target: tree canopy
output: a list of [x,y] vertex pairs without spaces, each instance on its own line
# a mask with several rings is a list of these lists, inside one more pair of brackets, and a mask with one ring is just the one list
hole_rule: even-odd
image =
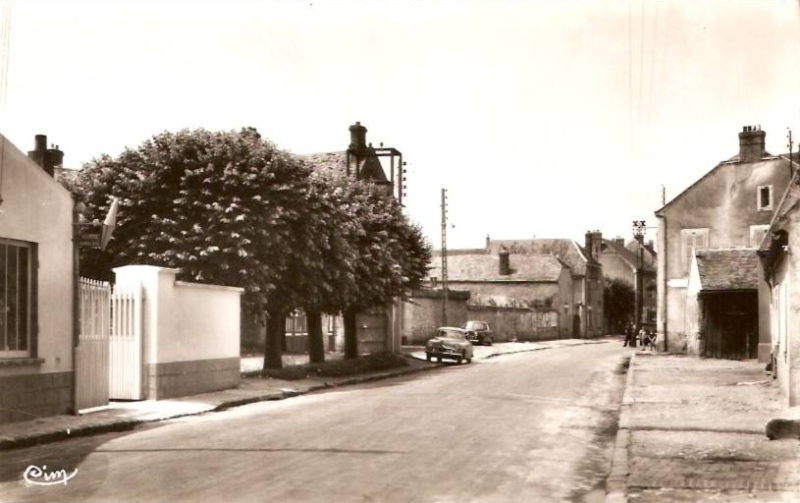
[[89,162],[68,185],[84,205],[82,214],[87,222],[102,221],[114,196],[120,200],[117,227],[106,250],[81,249],[81,268],[84,274],[100,279],[111,279],[111,268],[128,264],[144,264],[178,268],[182,280],[245,287],[245,306],[256,312],[272,312],[277,317],[296,307],[331,313],[382,305],[419,287],[426,276],[431,251],[419,227],[408,221],[397,202],[378,193],[368,184],[315,174],[315,166],[281,150],[249,127],[239,131],[213,132],[202,129],[160,133],[114,158],[105,154]]

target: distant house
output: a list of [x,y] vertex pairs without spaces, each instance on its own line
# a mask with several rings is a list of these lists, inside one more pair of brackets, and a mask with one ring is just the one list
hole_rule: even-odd
[[[652,246],[652,242],[645,243],[642,239],[633,239],[626,245],[623,238],[616,238],[612,240],[603,239],[598,260],[603,267],[604,278],[623,281],[633,289],[636,296],[642,300],[641,319],[643,327],[648,330],[656,330],[657,303],[656,254]],[[632,305],[630,312],[634,312],[636,306]],[[638,277],[640,273],[642,277],[640,283]],[[641,287],[641,293],[636,291]]]
[[568,267],[572,276],[573,295],[568,307],[573,320],[572,334],[576,337],[589,337],[603,335],[604,331],[603,280],[603,267],[599,260],[603,234],[598,231],[590,231],[585,234],[585,246],[581,247],[573,240],[565,239],[492,240],[487,235],[486,250],[488,254],[498,254],[504,247],[509,253],[524,255],[552,255]]
[[800,405],[800,317],[798,313],[800,306],[800,283],[797,279],[800,275],[800,227],[798,223],[800,215],[800,165],[795,161],[794,166],[795,174],[785,193],[776,207],[774,215],[765,238],[762,242],[759,251],[762,269],[771,293],[771,319],[772,335],[770,344],[773,367],[790,406]]
[[76,299],[74,294],[73,201],[71,194],[53,178],[54,169],[63,160],[63,152],[54,147],[48,149],[46,136],[37,135],[34,149],[28,157],[4,137],[0,136],[0,274],[0,423],[31,419],[36,417],[68,413],[74,408],[73,362],[75,306]]
[[[747,126],[739,134],[739,154],[723,161],[656,212],[659,223],[658,238],[658,307],[657,322],[660,344],[671,351],[726,358],[757,358],[765,362],[770,360],[770,290],[762,276],[754,284],[748,281],[746,289],[730,269],[712,274],[714,285],[712,294],[703,271],[715,268],[729,258],[734,257],[743,264],[752,264],[758,247],[768,230],[781,196],[785,191],[792,173],[790,163],[786,156],[769,154],[765,149],[765,132],[756,127]],[[698,277],[690,290],[690,279],[696,261]],[[741,323],[718,324],[721,319],[740,319]],[[720,255],[712,250],[741,250]],[[752,335],[755,331],[758,335],[756,343]],[[751,313],[742,319],[742,313]]]
[[[489,254],[485,251],[458,250],[448,251],[447,261],[448,275],[448,288],[457,291],[469,292],[467,311],[463,314],[469,319],[488,321],[492,325],[496,341],[503,341],[515,338],[519,340],[532,340],[572,336],[572,298],[573,292],[572,275],[570,269],[553,255],[528,255],[514,254],[502,249],[498,254]],[[430,276],[441,277],[441,253],[434,255]],[[466,320],[449,316],[448,324],[462,325]]]
[[[346,178],[372,184],[377,191],[388,198],[394,197],[395,181],[399,179],[402,168],[402,154],[395,148],[376,147],[366,141],[367,128],[358,121],[349,127],[350,143],[346,150],[308,154],[299,156],[302,160],[313,168],[315,176],[333,179]],[[360,351],[367,352],[388,351],[399,351],[404,307],[399,300],[387,306],[377,306],[359,313],[357,322]],[[291,314],[286,321],[287,339],[287,350],[293,352],[305,352],[307,347],[306,318],[304,313],[298,310]],[[343,348],[343,321],[341,317],[324,315],[322,320],[323,326],[329,328],[325,339],[326,349],[331,351]],[[385,158],[391,172],[388,177],[380,158]],[[402,189],[396,193],[401,197]]]

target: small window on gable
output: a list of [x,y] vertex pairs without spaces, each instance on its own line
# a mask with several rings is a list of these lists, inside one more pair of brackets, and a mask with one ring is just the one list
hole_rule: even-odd
[[761,211],[773,210],[773,202],[772,185],[766,185],[764,186],[758,186],[757,210]]

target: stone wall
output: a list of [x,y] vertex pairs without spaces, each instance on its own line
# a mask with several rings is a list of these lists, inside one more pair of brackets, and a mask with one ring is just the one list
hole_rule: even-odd
[[41,417],[70,413],[73,407],[73,372],[58,372],[54,373],[10,375],[0,377],[0,424],[33,419]]
[[559,313],[554,310],[538,310],[523,308],[517,308],[482,306],[468,306],[469,319],[485,321],[490,324],[495,342],[522,341],[531,341],[550,340],[559,338]]

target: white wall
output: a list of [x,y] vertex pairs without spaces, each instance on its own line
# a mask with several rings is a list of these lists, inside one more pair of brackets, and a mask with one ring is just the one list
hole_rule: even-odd
[[0,237],[33,243],[37,243],[39,264],[38,275],[38,319],[39,331],[37,357],[45,359],[44,363],[32,368],[28,366],[0,368],[0,374],[40,372],[63,372],[72,370],[73,330],[73,264],[72,219],[73,200],[69,192],[22,152],[0,135],[2,146],[2,183],[0,193],[3,201],[0,205]]
[[240,299],[243,289],[230,287],[181,282],[174,280],[178,270],[151,266],[127,266],[115,269],[117,285],[141,284],[145,294],[144,347],[144,364],[150,364],[240,357]]

